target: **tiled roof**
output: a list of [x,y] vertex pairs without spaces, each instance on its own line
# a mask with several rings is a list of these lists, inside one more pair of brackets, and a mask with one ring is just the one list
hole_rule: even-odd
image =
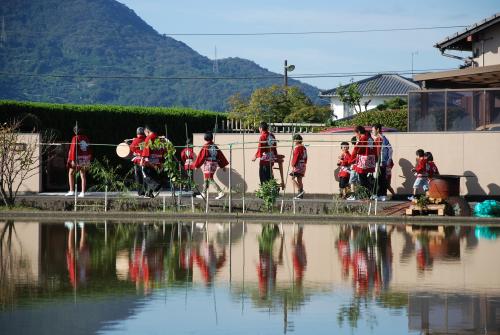
[[[416,90],[420,89],[419,85],[409,79],[396,74],[380,74],[355,82],[358,84],[360,93],[364,95],[377,96],[389,96],[406,95],[411,90]],[[327,97],[338,96],[336,92],[338,88],[323,91],[320,91],[319,97]],[[349,84],[341,87],[347,87]]]
[[435,47],[443,50],[450,47],[454,44],[461,41],[468,36],[478,32],[487,28],[500,22],[500,12],[495,14],[490,17],[484,19],[469,26],[463,30],[455,33],[447,37],[434,45]]

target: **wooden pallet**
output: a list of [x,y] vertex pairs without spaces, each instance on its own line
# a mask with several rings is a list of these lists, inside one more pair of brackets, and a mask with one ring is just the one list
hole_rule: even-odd
[[408,209],[406,209],[406,215],[413,216],[417,215],[421,215],[423,213],[432,214],[436,214],[439,216],[444,216],[445,212],[446,205],[444,204],[428,204],[425,208],[419,207],[421,206],[412,203]]

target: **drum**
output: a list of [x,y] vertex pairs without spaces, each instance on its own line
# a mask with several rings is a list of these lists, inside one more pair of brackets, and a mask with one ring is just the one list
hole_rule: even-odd
[[130,150],[130,148],[128,144],[124,142],[121,143],[116,146],[116,154],[121,158],[127,159],[131,159],[132,158],[132,154]]

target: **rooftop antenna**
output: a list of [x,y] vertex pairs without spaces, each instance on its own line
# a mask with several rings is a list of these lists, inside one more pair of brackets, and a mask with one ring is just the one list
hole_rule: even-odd
[[0,46],[3,46],[7,41],[7,36],[5,28],[5,18],[6,17],[2,16],[2,23],[0,35]]
[[214,54],[213,69],[213,73],[218,74],[219,72],[218,62],[217,55],[217,48],[215,45],[214,50]]

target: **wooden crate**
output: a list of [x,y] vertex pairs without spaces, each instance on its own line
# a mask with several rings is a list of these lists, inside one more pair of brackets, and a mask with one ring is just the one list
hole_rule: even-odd
[[406,209],[406,215],[412,216],[416,215],[420,215],[423,213],[432,214],[436,214],[440,216],[444,216],[445,212],[446,206],[445,204],[428,204],[423,210],[419,205],[413,204],[412,203],[408,209]]

